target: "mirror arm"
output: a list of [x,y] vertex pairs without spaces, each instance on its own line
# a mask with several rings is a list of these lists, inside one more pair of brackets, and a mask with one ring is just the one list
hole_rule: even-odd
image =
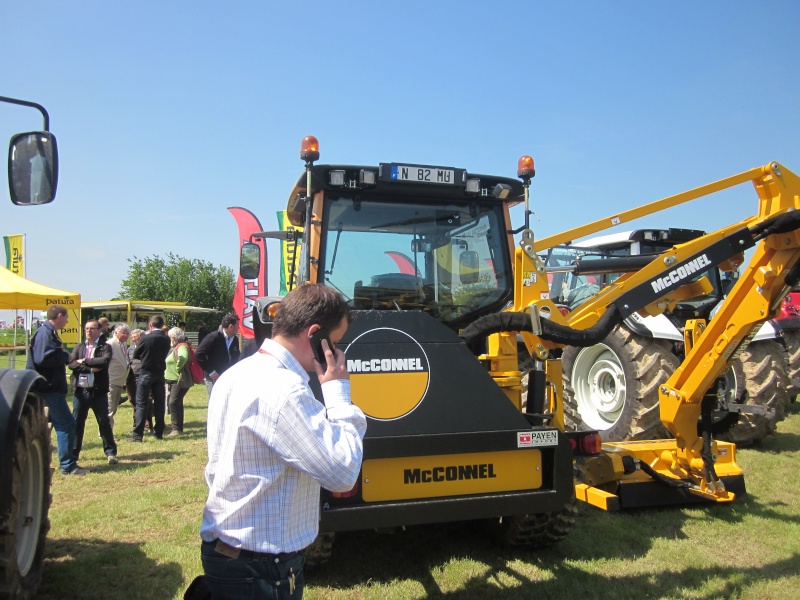
[[37,103],[3,96],[0,96],[0,102],[4,102],[19,105],[31,107],[40,111],[43,116],[44,126],[44,131],[49,132],[49,114],[43,106]]
[[262,231],[251,234],[250,241],[254,241],[256,239],[265,239],[263,238],[291,241],[296,241],[303,234],[292,228],[280,231]]

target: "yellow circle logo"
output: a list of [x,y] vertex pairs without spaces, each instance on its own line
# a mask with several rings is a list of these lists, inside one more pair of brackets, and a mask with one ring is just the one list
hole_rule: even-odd
[[377,328],[362,333],[345,348],[348,370],[350,374],[352,401],[368,416],[377,420],[394,420],[408,415],[422,402],[429,386],[429,361],[421,345],[407,333],[393,328]]

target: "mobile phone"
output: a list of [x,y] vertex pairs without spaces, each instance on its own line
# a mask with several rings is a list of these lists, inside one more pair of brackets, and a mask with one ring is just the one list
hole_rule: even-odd
[[308,336],[315,359],[315,360],[323,365],[327,364],[325,352],[321,342],[323,339],[327,341],[329,349],[333,350],[335,346],[331,343],[328,331],[324,328],[321,328]]

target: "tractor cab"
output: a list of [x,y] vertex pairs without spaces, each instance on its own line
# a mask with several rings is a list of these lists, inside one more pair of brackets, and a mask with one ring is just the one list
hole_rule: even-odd
[[308,161],[306,170],[299,178],[290,195],[286,212],[292,225],[304,233],[293,236],[300,256],[294,283],[314,282],[328,284],[342,293],[354,309],[390,311],[420,310],[456,330],[481,315],[500,311],[513,301],[513,242],[509,224],[509,207],[523,200],[523,185],[516,179],[473,174],[459,168],[388,163],[371,166],[315,165]]
[[[625,272],[636,270],[674,246],[704,236],[705,231],[671,228],[667,229],[643,229],[616,233],[600,236],[563,246],[557,246],[548,250],[545,260],[550,281],[551,297],[557,302],[572,311],[600,291],[604,287],[614,282]],[[718,304],[725,294],[726,288],[719,269],[714,267],[697,272],[692,279],[696,280],[706,276],[711,287],[710,291],[699,296],[683,299],[670,313],[675,321],[682,324],[688,318],[710,318],[712,309]]]

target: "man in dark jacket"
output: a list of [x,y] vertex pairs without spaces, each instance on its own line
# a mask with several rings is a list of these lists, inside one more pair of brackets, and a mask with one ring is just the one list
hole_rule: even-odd
[[148,394],[152,393],[154,403],[153,407],[154,433],[157,439],[163,439],[165,408],[165,386],[164,373],[166,366],[166,358],[170,350],[171,343],[169,337],[161,331],[165,321],[162,316],[156,315],[151,317],[148,323],[149,332],[140,341],[133,354],[133,360],[141,360],[141,368],[137,382],[135,405],[135,426],[131,434],[130,442],[142,442],[145,426]]
[[223,317],[221,326],[219,331],[208,334],[198,346],[195,357],[198,363],[203,369],[206,374],[206,384],[209,397],[214,383],[221,374],[239,360],[240,355],[239,342],[236,336],[239,328],[239,317],[234,314],[228,314]]
[[198,326],[197,337],[197,341],[198,345],[202,342],[204,338],[208,335],[209,331],[204,322],[202,321],[198,321],[197,326]]
[[73,413],[76,423],[76,433],[73,453],[77,460],[81,451],[86,421],[90,409],[92,410],[98,423],[105,454],[109,464],[117,464],[117,448],[109,418],[107,396],[109,388],[109,366],[112,356],[112,350],[103,337],[100,325],[97,320],[89,320],[84,326],[85,340],[76,346],[70,356],[69,368],[72,370],[71,381],[73,392]]
[[73,452],[76,428],[75,421],[66,401],[67,386],[66,377],[66,366],[69,361],[69,354],[64,348],[57,332],[66,326],[69,317],[67,309],[60,305],[50,305],[47,314],[47,320],[36,332],[31,340],[26,367],[39,373],[45,380],[36,382],[36,390],[44,400],[48,409],[49,420],[56,432],[59,462],[62,474],[82,476],[88,474],[88,470],[79,466]]

